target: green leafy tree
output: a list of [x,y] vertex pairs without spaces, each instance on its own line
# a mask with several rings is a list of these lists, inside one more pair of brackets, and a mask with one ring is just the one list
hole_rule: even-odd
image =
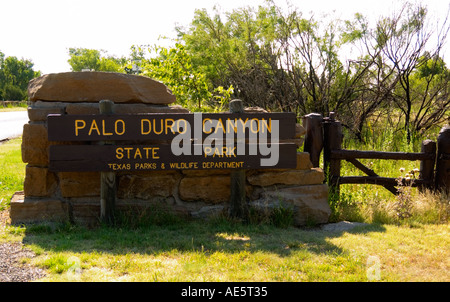
[[367,72],[366,66],[345,69],[339,57],[340,48],[347,42],[340,39],[340,26],[337,20],[327,23],[304,17],[297,8],[286,13],[276,6],[272,1],[268,1],[265,6],[260,6],[256,9],[250,7],[238,9],[224,15],[217,10],[211,15],[205,10],[196,10],[194,19],[188,28],[178,28],[179,37],[185,44],[186,50],[191,57],[194,68],[205,74],[212,87],[228,87],[232,85],[234,89],[234,96],[243,100],[246,105],[260,106],[270,110],[294,111],[300,114],[305,114],[313,111],[325,114],[332,110],[339,110],[355,100],[356,87],[360,85],[362,74]]
[[40,72],[33,71],[34,64],[29,60],[24,59],[20,60],[17,57],[11,56],[5,58],[4,54],[0,52],[0,98],[4,100],[25,100],[27,96],[27,89],[29,81],[36,77],[40,76]]
[[77,72],[85,70],[97,71],[114,72],[124,72],[123,66],[127,60],[124,58],[117,58],[113,56],[107,56],[105,52],[93,49],[81,48],[69,48],[69,55],[70,57],[68,61],[71,67],[72,71]]
[[[440,102],[440,107],[435,107],[434,103],[440,99],[439,95],[448,90],[448,82],[437,81],[435,68],[439,68],[439,55],[450,28],[447,20],[439,27],[429,26],[428,12],[425,6],[418,4],[405,3],[400,10],[389,17],[381,19],[377,25],[377,42],[382,50],[382,54],[386,61],[396,73],[397,83],[393,96],[393,100],[397,108],[402,112],[407,141],[410,142],[414,133],[433,124],[436,117],[443,117],[449,108],[447,102]],[[438,41],[434,46],[430,45],[433,37]],[[418,77],[417,73],[424,75]],[[438,92],[436,95],[432,90]],[[435,117],[429,119],[430,115]]]
[[170,89],[176,97],[178,103],[194,111],[203,110],[212,97],[209,85],[203,73],[193,68],[191,58],[186,51],[182,44],[176,43],[174,47],[170,48],[156,46],[147,48],[150,58],[145,58],[144,49],[135,46],[127,67],[127,71],[137,70],[130,65],[134,64],[138,65],[139,74],[153,78],[162,82]]

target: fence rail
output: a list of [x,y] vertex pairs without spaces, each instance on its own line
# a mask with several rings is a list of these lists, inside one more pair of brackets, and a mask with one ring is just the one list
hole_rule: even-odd
[[[323,168],[331,191],[339,195],[339,186],[342,184],[368,184],[381,185],[394,194],[399,194],[397,187],[400,185],[407,185],[415,187],[445,191],[448,195],[450,188],[450,126],[443,127],[439,134],[438,143],[431,140],[426,140],[422,142],[422,148],[420,153],[372,151],[346,150],[341,148],[343,139],[342,128],[340,122],[335,119],[335,115],[332,111],[329,117],[323,118],[317,114],[306,115],[304,122],[307,130],[305,140],[305,151],[309,152],[314,166],[318,166],[320,153],[323,148]],[[411,180],[404,178],[392,178],[380,176],[373,170],[361,163],[358,159],[401,160],[420,161],[419,178]],[[341,164],[342,160],[352,163],[357,168],[366,174],[366,176],[341,176]]]
[[375,159],[398,160],[408,160],[412,161],[421,160],[431,160],[435,158],[435,155],[427,153],[417,153],[395,152],[390,152],[370,151],[348,150],[331,150],[331,155],[332,159],[345,159],[345,160],[354,158]]

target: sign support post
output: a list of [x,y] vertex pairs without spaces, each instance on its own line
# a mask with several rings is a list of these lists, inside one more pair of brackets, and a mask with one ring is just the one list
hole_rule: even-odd
[[[229,213],[230,217],[240,219],[244,221],[248,221],[249,216],[249,212],[248,207],[246,201],[246,192],[245,188],[246,184],[245,169],[237,169],[231,171],[230,204]],[[242,100],[235,99],[237,100],[233,100],[229,103],[230,113],[244,113],[244,108]]]
[[[116,172],[101,172],[101,178],[100,199],[101,211],[100,216],[101,222],[107,225],[113,225],[115,221],[114,213],[115,211],[116,185]],[[114,103],[109,100],[101,100],[99,103],[100,114],[113,114],[113,107]],[[112,145],[115,143],[112,141],[101,141],[100,144],[105,145]]]

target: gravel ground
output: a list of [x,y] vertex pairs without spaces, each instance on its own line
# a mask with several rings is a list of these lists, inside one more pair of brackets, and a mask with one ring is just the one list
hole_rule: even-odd
[[[27,282],[41,278],[45,276],[45,272],[41,269],[26,263],[22,263],[24,258],[31,258],[36,255],[31,250],[24,248],[22,242],[8,242],[6,243],[0,243],[0,282]],[[8,211],[0,211],[0,229],[5,227],[5,226],[9,221],[9,215]]]

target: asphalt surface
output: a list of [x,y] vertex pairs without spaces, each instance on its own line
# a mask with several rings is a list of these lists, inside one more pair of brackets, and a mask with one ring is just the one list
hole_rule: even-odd
[[16,137],[21,136],[23,132],[23,125],[27,123],[29,119],[27,111],[16,111],[12,112],[0,112],[0,141]]

